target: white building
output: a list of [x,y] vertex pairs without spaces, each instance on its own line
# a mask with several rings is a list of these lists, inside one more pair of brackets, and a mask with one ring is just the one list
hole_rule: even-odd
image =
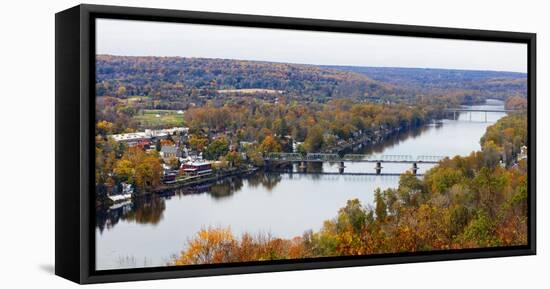
[[130,145],[134,145],[143,140],[148,140],[152,138],[165,138],[169,135],[173,135],[175,133],[183,133],[187,135],[189,128],[185,127],[172,127],[174,128],[156,130],[148,129],[142,132],[119,134],[110,135],[114,140],[118,142],[122,141],[126,142]]

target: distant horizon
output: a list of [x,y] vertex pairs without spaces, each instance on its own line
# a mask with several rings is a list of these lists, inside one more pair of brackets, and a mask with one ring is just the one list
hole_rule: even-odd
[[122,55],[129,56],[186,57],[228,59],[249,59],[255,61],[319,65],[331,65],[373,67],[419,68],[512,72],[527,73],[527,45],[523,43],[515,43],[383,35],[263,28],[147,21],[103,19],[96,19],[96,50],[98,54]]
[[369,68],[379,68],[402,69],[406,69],[433,70],[456,71],[469,71],[482,72],[503,73],[507,73],[518,74],[527,76],[529,74],[527,72],[523,72],[502,70],[478,69],[447,68],[431,67],[416,67],[394,66],[374,66],[339,64],[325,64],[303,63],[289,62],[273,61],[265,60],[245,59],[225,58],[215,57],[171,56],[147,55],[126,55],[108,54],[102,53],[95,56],[131,57],[140,58],[138,57],[161,58],[203,59],[229,60],[238,61],[260,62],[269,63],[285,64],[294,65],[304,65],[322,67],[346,67]]

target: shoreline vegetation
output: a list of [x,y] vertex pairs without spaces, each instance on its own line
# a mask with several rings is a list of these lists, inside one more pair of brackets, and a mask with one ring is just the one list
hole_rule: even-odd
[[[183,187],[209,183],[220,181],[228,177],[239,176],[243,177],[252,174],[263,167],[266,163],[257,161],[255,163],[237,167],[223,168],[219,168],[212,174],[207,176],[192,178],[178,177],[174,183],[166,184],[161,183],[147,191],[143,191],[133,194],[134,197],[140,197],[164,192],[164,191]],[[384,145],[385,141],[390,137],[408,133],[415,129],[419,129],[428,123],[423,122],[410,127],[399,127],[384,130],[383,133],[378,132],[372,136],[365,135],[357,138],[352,138],[343,144],[326,149],[325,152],[336,153],[340,153],[359,146],[373,148],[379,145]],[[110,200],[102,200],[103,203],[98,206],[111,205]]]
[[[425,251],[523,245],[527,244],[527,171],[526,156],[514,148],[525,145],[527,141],[527,119],[525,113],[518,113],[504,117],[488,128],[481,140],[482,150],[465,157],[458,156],[442,161],[428,172],[424,178],[420,179],[408,172],[401,175],[398,188],[376,190],[374,207],[364,207],[358,199],[348,200],[346,206],[339,210],[336,217],[325,221],[319,231],[306,231],[303,235],[288,239],[279,238],[266,234],[253,234],[245,233],[240,236],[233,235],[230,228],[214,227],[203,228],[187,242],[186,248],[167,265],[210,264],[269,260],[292,259]],[[510,161],[507,165],[501,163],[502,156],[507,156]]]
[[[189,127],[188,134],[170,135],[166,139],[158,140],[154,150],[138,146],[129,146],[122,142],[117,142],[110,137],[116,131],[115,124],[107,121],[99,121],[96,128],[96,177],[97,207],[110,204],[107,195],[116,192],[121,183],[132,184],[136,189],[135,195],[143,195],[193,183],[216,181],[235,174],[246,174],[264,165],[263,156],[273,152],[296,152],[304,154],[311,152],[339,152],[357,146],[373,146],[382,142],[389,136],[420,127],[437,119],[443,118],[445,114],[441,105],[418,106],[359,103],[350,100],[342,99],[330,101],[326,104],[316,104],[304,105],[296,103],[287,104],[283,102],[275,104],[253,101],[242,104],[229,104],[219,107],[209,104],[187,110],[184,118]],[[214,173],[209,177],[191,178],[179,174],[174,185],[162,184],[163,165],[178,170],[181,164],[177,158],[167,159],[160,156],[161,148],[166,145],[187,148],[197,156],[212,162]]]

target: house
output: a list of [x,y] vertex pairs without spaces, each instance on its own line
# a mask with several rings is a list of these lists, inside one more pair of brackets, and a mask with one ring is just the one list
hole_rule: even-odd
[[166,160],[172,158],[178,158],[182,155],[181,154],[179,151],[177,146],[173,145],[165,145],[161,147],[160,154],[162,158]]
[[208,175],[212,173],[212,167],[210,162],[204,161],[196,161],[192,162],[189,162],[182,164],[181,169],[186,175],[191,176],[199,176]]
[[251,141],[253,142],[247,141],[240,141],[239,144],[240,147],[244,148],[248,147],[257,143],[256,141]]
[[151,147],[151,141],[149,140],[141,140],[135,145],[138,147],[144,150],[149,150]]
[[527,159],[528,155],[527,149],[528,150],[527,146],[525,146],[525,145],[520,148],[520,154],[518,156],[518,161],[525,159]]

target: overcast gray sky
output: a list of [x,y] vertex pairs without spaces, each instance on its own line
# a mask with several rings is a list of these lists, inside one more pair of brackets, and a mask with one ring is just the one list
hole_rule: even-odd
[[366,35],[358,34],[272,29],[140,21],[125,20],[98,19],[96,27],[96,53],[132,56],[174,56],[237,59],[327,65],[341,65],[395,67],[441,68],[527,72],[527,44],[521,44],[478,41],[453,40],[411,37]]

